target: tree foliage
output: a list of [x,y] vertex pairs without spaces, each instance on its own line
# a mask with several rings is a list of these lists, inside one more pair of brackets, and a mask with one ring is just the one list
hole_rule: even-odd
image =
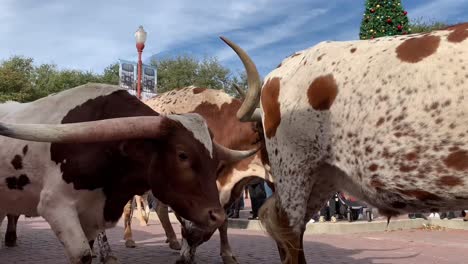
[[406,11],[404,10],[400,0],[366,0],[365,11],[360,30],[360,39],[371,39],[386,36],[399,35],[412,33]]
[[235,76],[214,57],[206,57],[200,61],[194,57],[186,55],[181,55],[173,58],[167,58],[157,61],[153,61],[152,64],[156,66],[158,71],[157,81],[158,93],[162,93],[174,89],[192,85],[214,89],[223,89],[228,92],[232,92],[231,88],[232,84],[238,82],[239,78]]
[[[41,64],[36,66],[33,59],[20,56],[14,56],[0,63],[0,102],[11,100],[22,102],[27,102],[35,100],[45,96],[90,82],[114,84],[119,84],[119,63],[114,63],[106,67],[101,75],[87,71],[65,69],[60,71],[55,64]],[[243,89],[246,89],[247,83],[245,74],[233,75],[230,70],[221,65],[217,59],[208,57],[200,60],[190,56],[179,56],[175,58],[165,59],[154,63],[158,69],[158,93],[164,92],[174,89],[192,85],[215,89],[223,89],[228,93],[239,98],[237,91],[233,88],[233,84],[236,84]]]
[[430,32],[434,30],[438,30],[443,29],[448,27],[450,25],[443,22],[437,21],[426,21],[421,18],[417,18],[410,22],[411,32],[414,33],[423,33]]
[[94,82],[114,84],[118,84],[118,63],[110,64],[104,71],[102,75],[87,71],[73,70],[58,70],[56,64],[42,64],[35,67],[33,59],[20,56],[14,56],[0,63],[0,102],[11,100],[15,101],[24,102],[32,101],[48,95],[54,93],[90,82]]

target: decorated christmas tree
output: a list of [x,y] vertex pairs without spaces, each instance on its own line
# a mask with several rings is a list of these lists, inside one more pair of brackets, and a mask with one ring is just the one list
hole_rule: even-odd
[[406,11],[404,10],[400,0],[366,0],[366,4],[365,11],[360,30],[360,39],[371,39],[384,36],[401,35],[412,33],[409,27],[409,22]]

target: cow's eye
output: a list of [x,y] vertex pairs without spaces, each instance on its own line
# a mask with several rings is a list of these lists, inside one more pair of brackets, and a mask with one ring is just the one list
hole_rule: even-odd
[[188,155],[185,153],[184,152],[180,152],[178,155],[179,159],[182,161],[184,161],[188,159]]

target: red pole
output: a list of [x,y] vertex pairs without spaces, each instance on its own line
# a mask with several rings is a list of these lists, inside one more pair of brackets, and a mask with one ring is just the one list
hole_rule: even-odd
[[142,43],[137,43],[136,46],[138,53],[138,65],[137,72],[138,70],[137,91],[137,98],[141,99],[141,85],[142,67],[142,63],[141,56],[145,45]]

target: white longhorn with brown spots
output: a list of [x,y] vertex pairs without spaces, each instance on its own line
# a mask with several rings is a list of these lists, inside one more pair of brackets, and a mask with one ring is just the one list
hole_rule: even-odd
[[378,39],[340,42],[323,42],[299,52],[283,61],[280,66],[265,77],[265,83],[261,89],[254,64],[240,48],[228,40],[224,39],[240,56],[249,73],[250,89],[244,104],[238,114],[239,119],[248,120],[261,96],[262,121],[264,126],[266,145],[276,185],[276,194],[263,208],[263,220],[268,230],[286,251],[281,252],[284,261],[290,263],[306,263],[302,249],[302,235],[308,220],[335,190],[340,189],[367,202],[389,216],[418,211],[466,209],[468,203],[468,23],[429,33],[402,36],[384,37]]

